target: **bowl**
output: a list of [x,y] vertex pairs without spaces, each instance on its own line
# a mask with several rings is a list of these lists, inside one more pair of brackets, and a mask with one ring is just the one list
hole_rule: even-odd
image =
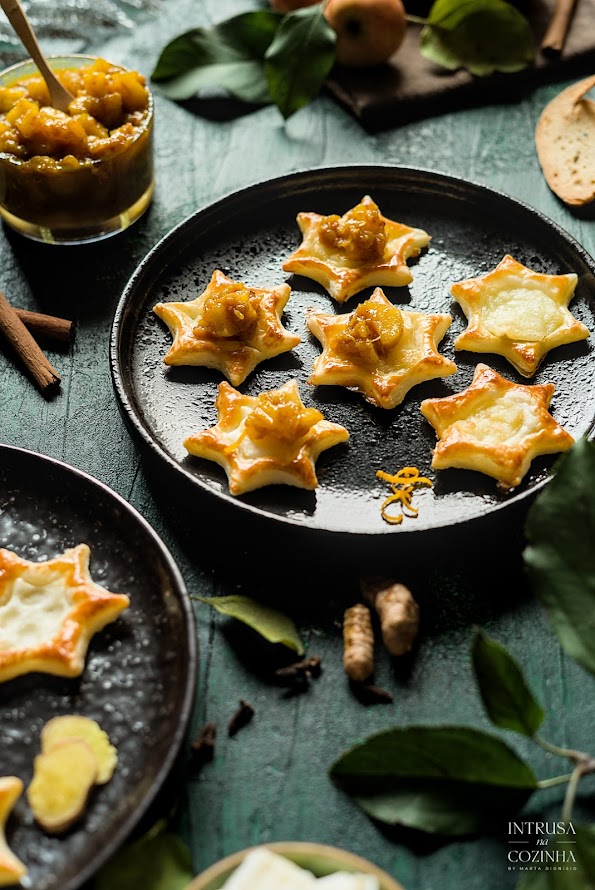
[[[71,90],[79,71],[94,66],[84,93],[76,94],[77,108],[73,115],[65,115],[48,107],[38,69],[30,59],[0,71],[0,151],[0,215],[8,226],[29,238],[54,244],[75,244],[98,240],[124,230],[141,216],[150,204],[154,185],[153,158],[153,98],[148,90],[148,98],[125,77],[118,76],[133,74],[127,69],[88,55],[49,56],[51,68],[72,81],[64,83]],[[29,98],[19,84],[37,77],[30,88],[38,104],[27,105]],[[106,97],[97,86],[103,77],[112,94]],[[44,142],[49,127],[51,142]],[[22,103],[19,110],[13,107],[14,101]],[[122,102],[118,105],[118,85]]]
[[[283,856],[310,871],[318,878],[339,871],[356,872],[374,876],[379,880],[380,890],[405,890],[402,886],[387,873],[365,859],[339,848],[316,843],[304,842],[279,842],[262,845],[271,851]],[[232,873],[241,863],[247,854],[256,848],[252,847],[237,852],[219,861],[197,877],[189,884],[186,890],[219,890]]]

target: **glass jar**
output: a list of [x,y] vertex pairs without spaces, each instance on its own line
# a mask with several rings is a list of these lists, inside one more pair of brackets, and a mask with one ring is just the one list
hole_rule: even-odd
[[[7,151],[0,151],[0,215],[9,226],[25,236],[48,243],[73,244],[98,240],[124,230],[141,216],[150,204],[154,186],[153,145],[154,100],[149,90],[147,107],[134,127],[132,135],[119,150],[97,159],[90,157],[55,159],[41,155],[23,158]],[[26,78],[40,75],[33,61],[29,60],[0,71],[0,88],[15,86]],[[70,55],[49,57],[51,68],[57,72],[89,66],[100,60],[95,56]],[[128,71],[121,66],[111,65],[123,73]]]

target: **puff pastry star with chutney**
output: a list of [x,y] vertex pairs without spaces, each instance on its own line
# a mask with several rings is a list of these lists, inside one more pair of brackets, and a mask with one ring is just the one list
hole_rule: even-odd
[[290,295],[290,285],[283,284],[271,289],[253,287],[232,280],[219,270],[215,270],[205,291],[192,301],[158,303],[153,310],[167,325],[174,338],[172,345],[164,359],[165,364],[203,366],[220,370],[234,386],[241,384],[260,362],[292,349],[301,342],[299,336],[290,333],[281,325],[281,316]]
[[283,270],[301,275],[320,283],[336,301],[342,302],[369,286],[405,286],[413,280],[406,261],[420,254],[421,250],[429,244],[431,237],[427,232],[389,219],[381,214],[379,208],[370,196],[365,196],[359,204],[340,217],[336,215],[326,216],[311,212],[298,213],[297,221],[303,237],[302,245],[282,264]]
[[9,848],[5,836],[5,825],[16,802],[21,795],[24,787],[21,779],[15,776],[0,777],[0,887],[14,886],[20,883],[21,879],[27,875],[28,871],[26,867]]
[[34,671],[68,677],[78,676],[83,672],[88,646],[92,636],[117,617],[130,603],[128,595],[112,593],[93,582],[89,572],[89,546],[81,544],[52,559],[36,563],[21,558],[10,550],[0,549],[0,682]]
[[456,283],[451,286],[451,294],[461,306],[468,320],[468,328],[455,340],[455,348],[484,353],[495,353],[503,356],[524,376],[529,377],[534,374],[545,355],[554,347],[588,338],[589,330],[571,314],[567,307],[573,295],[577,282],[577,274],[548,275],[535,272],[506,255],[494,270],[486,275]]
[[225,382],[220,383],[216,402],[218,421],[215,426],[189,436],[184,442],[184,446],[191,455],[214,461],[223,467],[228,477],[229,490],[232,495],[239,495],[267,485],[280,483],[307,489],[315,489],[318,484],[315,468],[315,461],[321,452],[350,438],[348,431],[338,424],[325,420],[321,412],[302,403],[296,380],[292,380],[275,390],[271,390],[254,397],[243,395]]
[[555,389],[554,384],[526,385],[511,383],[485,364],[479,364],[476,368],[472,384],[467,389],[448,397],[423,400],[421,404],[421,412],[434,428],[439,438],[433,453],[432,467],[436,469],[455,467],[476,470],[497,479],[502,488],[509,489],[519,485],[536,456],[567,451],[575,440],[557,422],[547,410]]
[[308,382],[315,385],[336,385],[356,388],[371,403],[382,408],[391,409],[401,403],[409,390],[418,383],[439,377],[444,377],[456,372],[456,365],[437,351],[437,347],[452,321],[451,316],[444,314],[428,314],[403,310],[391,303],[380,288],[376,288],[371,297],[356,308],[353,312],[341,315],[309,313],[307,317],[308,327],[323,345],[323,352],[316,360]]

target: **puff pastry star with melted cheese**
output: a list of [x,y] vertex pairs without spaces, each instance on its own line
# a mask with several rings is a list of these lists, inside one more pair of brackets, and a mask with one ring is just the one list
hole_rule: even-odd
[[534,458],[539,455],[561,452],[569,449],[575,441],[555,420],[549,412],[548,407],[555,389],[554,384],[536,385],[513,384],[486,365],[478,364],[472,384],[466,389],[449,397],[423,400],[420,411],[436,430],[439,440],[433,452],[432,467],[436,469],[455,467],[476,470],[497,479],[501,487],[508,489],[519,485]]
[[0,887],[14,886],[27,874],[28,870],[7,845],[5,835],[5,825],[16,802],[23,792],[23,783],[20,778],[13,776],[0,777]]
[[380,288],[376,288],[372,296],[351,313],[340,315],[309,313],[307,319],[308,327],[323,345],[323,353],[316,360],[308,382],[315,385],[336,385],[355,388],[364,395],[369,402],[382,408],[390,409],[401,403],[407,393],[413,386],[426,380],[447,376],[456,372],[456,365],[437,351],[438,345],[452,321],[451,316],[444,314],[428,314],[403,310],[391,304]]
[[235,385],[241,384],[260,362],[292,349],[301,342],[299,336],[290,333],[281,325],[281,315],[290,296],[290,286],[285,284],[269,289],[252,287],[231,280],[222,272],[216,269],[206,290],[193,301],[158,303],[153,310],[167,325],[174,338],[173,343],[163,361],[168,365],[193,365],[218,369]]
[[432,237],[426,232],[389,219],[382,215],[372,198],[366,195],[359,204],[340,217],[336,215],[325,216],[310,212],[300,212],[296,218],[303,237],[302,245],[282,264],[283,270],[305,276],[319,283],[340,303],[369,286],[405,286],[413,280],[407,264],[408,259],[417,256],[429,243]]
[[189,436],[183,444],[190,454],[214,461],[223,467],[228,477],[230,494],[237,495],[271,484],[280,483],[313,490],[318,484],[314,463],[321,452],[349,438],[349,434],[344,427],[326,420],[317,409],[305,407],[300,397],[296,380],[292,380],[275,390],[265,392],[256,397],[244,396],[224,381],[220,384],[217,399],[218,423],[213,427]]
[[9,550],[0,549],[0,682],[34,671],[69,677],[79,676],[83,671],[87,650],[91,637],[118,616],[130,603],[128,596],[112,593],[92,581],[88,568],[90,551],[86,544],[80,544],[52,560],[36,563],[21,558]]
[[557,346],[588,338],[589,330],[569,312],[567,307],[573,295],[577,281],[577,274],[549,275],[536,273],[515,260],[507,254],[496,268],[486,275],[453,284],[451,288],[452,295],[461,306],[468,320],[468,328],[455,340],[455,348],[484,353],[495,353],[504,356],[522,375],[529,377],[533,375],[547,352]]

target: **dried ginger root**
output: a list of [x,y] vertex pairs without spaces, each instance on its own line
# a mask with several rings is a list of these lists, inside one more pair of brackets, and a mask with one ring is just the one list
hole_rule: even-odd
[[344,647],[343,662],[344,670],[350,679],[357,682],[364,682],[372,675],[374,668],[374,641],[370,609],[360,602],[344,612],[343,631]]
[[397,656],[405,654],[411,650],[418,632],[419,622],[419,608],[408,588],[401,584],[391,582],[385,579],[376,579],[362,582],[362,590],[365,598],[376,611],[380,619],[382,636],[385,647],[392,655]]
[[56,834],[66,831],[83,814],[89,793],[97,778],[98,768],[96,757],[87,743],[76,739],[67,739],[55,745],[52,749],[37,756],[34,761],[34,773],[33,778],[27,790],[27,798],[35,819],[47,833]]
[[117,752],[114,746],[110,744],[108,735],[93,719],[80,715],[62,715],[54,718],[47,722],[41,731],[41,747],[42,753],[49,751],[65,740],[71,740],[75,739],[84,741],[92,751],[97,761],[97,777],[94,784],[106,784],[112,776],[118,761]]

